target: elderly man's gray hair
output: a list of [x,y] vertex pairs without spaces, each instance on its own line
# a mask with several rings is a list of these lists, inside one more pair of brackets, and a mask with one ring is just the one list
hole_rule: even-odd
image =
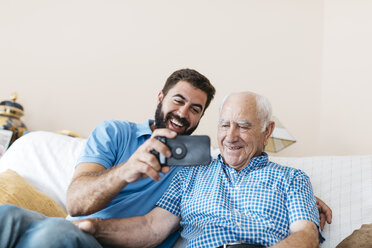
[[[254,95],[256,99],[257,115],[261,122],[262,127],[262,131],[263,133],[266,129],[272,117],[272,107],[270,102],[266,97],[253,92],[246,92],[246,93]],[[222,108],[226,100],[231,96],[240,93],[230,93],[224,97],[220,106],[220,114],[222,109]],[[245,92],[240,92],[243,93]]]
[[270,101],[265,97],[261,95],[256,94],[257,112],[257,114],[260,120],[261,120],[262,128],[262,132],[264,132],[266,130],[267,126],[271,120],[272,116],[272,107]]

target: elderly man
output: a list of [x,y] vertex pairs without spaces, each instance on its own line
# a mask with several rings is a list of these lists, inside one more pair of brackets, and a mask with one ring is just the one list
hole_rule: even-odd
[[167,191],[157,203],[157,207],[144,216],[119,219],[94,219],[74,222],[79,228],[94,235],[102,243],[113,245],[125,245],[131,247],[152,247],[160,243],[171,233],[182,227],[182,236],[185,240],[187,247],[242,247],[318,247],[319,241],[318,235],[319,215],[309,179],[302,171],[270,162],[264,148],[274,128],[274,123],[270,121],[272,108],[266,98],[250,92],[231,94],[222,104],[218,130],[218,141],[221,154],[207,166],[186,167],[177,173]]

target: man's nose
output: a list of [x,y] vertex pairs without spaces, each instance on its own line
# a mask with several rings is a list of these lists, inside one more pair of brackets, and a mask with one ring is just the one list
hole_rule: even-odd
[[188,113],[188,108],[185,104],[185,106],[181,106],[178,110],[177,112],[180,117],[182,118],[186,118]]
[[233,125],[231,125],[227,132],[227,137],[229,142],[234,142],[239,136],[238,128]]

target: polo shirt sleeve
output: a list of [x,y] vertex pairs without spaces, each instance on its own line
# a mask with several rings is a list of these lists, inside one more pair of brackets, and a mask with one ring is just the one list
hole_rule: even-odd
[[117,157],[119,144],[120,140],[128,140],[128,132],[130,132],[130,128],[128,123],[122,122],[120,125],[118,121],[109,120],[102,123],[95,128],[89,137],[86,143],[85,147],[78,158],[77,165],[81,163],[97,163],[102,165],[107,169],[111,167],[115,164]]
[[287,205],[290,225],[291,224],[296,221],[301,220],[306,220],[314,222],[319,228],[319,214],[318,209],[316,204],[316,200],[314,196],[310,180],[306,174],[300,170],[294,170],[294,175],[289,185],[287,196]]
[[185,180],[185,176],[186,170],[188,168],[184,168],[178,172],[174,177],[170,185],[167,190],[163,195],[156,205],[168,211],[177,216],[181,217],[181,211],[182,189],[182,184]]

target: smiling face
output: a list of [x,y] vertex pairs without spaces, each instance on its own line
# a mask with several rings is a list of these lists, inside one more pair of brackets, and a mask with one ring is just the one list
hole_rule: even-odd
[[220,112],[220,119],[218,129],[218,137],[219,148],[225,164],[239,171],[248,165],[250,161],[253,157],[261,155],[274,127],[274,123],[270,123],[264,132],[262,132],[262,123],[257,114],[256,96],[252,93],[238,93],[227,98]]
[[179,81],[175,86],[168,91],[167,95],[164,96],[163,92],[159,92],[158,99],[159,103],[155,115],[155,124],[156,128],[168,128],[182,135],[189,135],[196,129],[201,118],[204,112],[207,99],[207,94],[203,91],[193,86],[185,81]]

